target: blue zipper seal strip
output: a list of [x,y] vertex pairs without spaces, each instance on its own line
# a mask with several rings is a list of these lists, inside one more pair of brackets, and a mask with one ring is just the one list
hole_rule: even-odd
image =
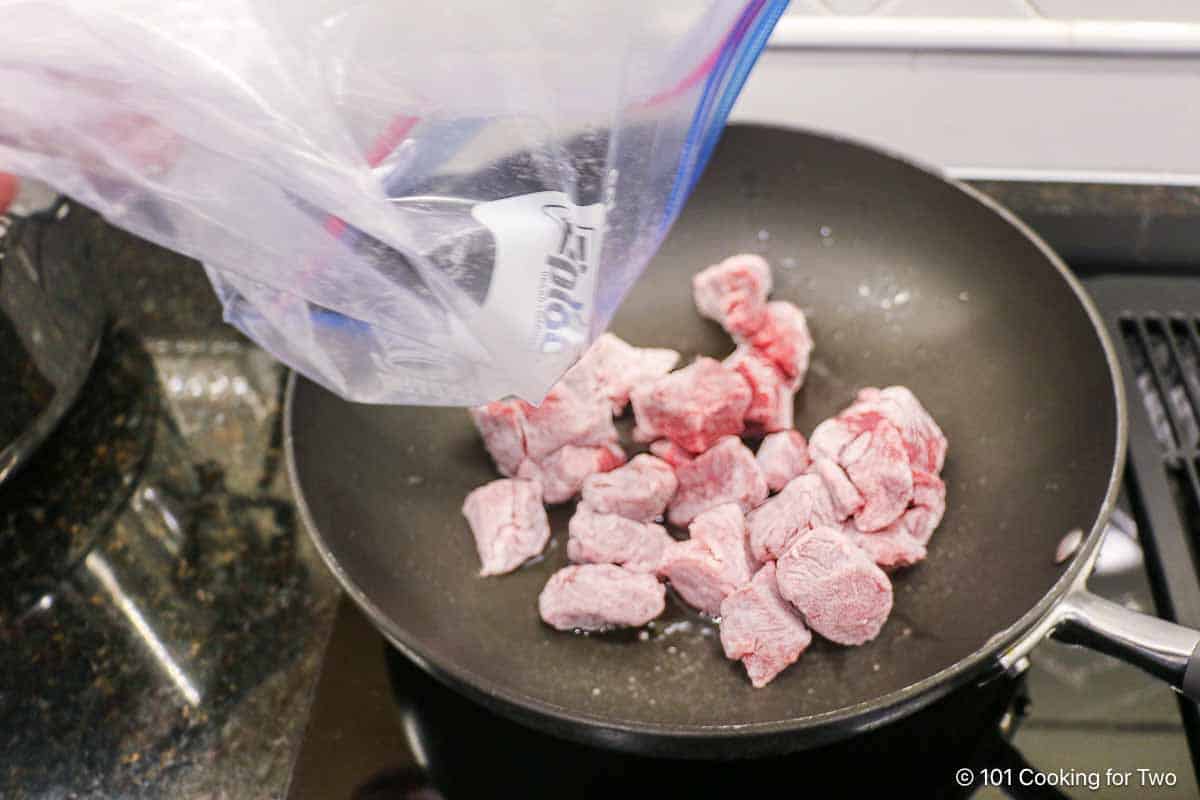
[[787,8],[789,0],[752,0],[744,10],[705,84],[700,102],[687,135],[673,187],[665,207],[659,235],[664,235],[679,214],[703,172],[720,137],[731,109],[778,20]]

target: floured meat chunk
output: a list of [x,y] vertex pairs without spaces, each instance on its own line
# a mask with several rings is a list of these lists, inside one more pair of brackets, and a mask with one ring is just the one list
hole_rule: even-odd
[[743,254],[730,257],[697,273],[693,278],[693,298],[700,314],[717,322],[733,335],[750,335],[765,323],[765,304],[772,287],[771,269],[764,259],[754,254]]
[[883,531],[888,532],[901,531],[922,545],[927,545],[934,531],[940,523],[944,514],[946,497],[945,485],[939,477],[918,471],[913,473],[914,485],[913,504],[897,521]]
[[864,533],[851,527],[844,528],[843,532],[882,569],[888,572],[904,567],[911,566],[923,560],[927,554],[925,546],[899,527],[898,523],[881,531]]
[[659,566],[665,549],[675,542],[662,525],[634,520],[610,513],[598,513],[585,502],[581,502],[569,522],[568,558],[575,563],[609,563],[618,564],[637,572],[654,572]]
[[845,518],[838,513],[825,483],[818,474],[808,473],[792,479],[780,492],[751,511],[747,516],[750,551],[759,562],[777,558],[786,552],[800,535],[815,527],[837,525]]
[[779,593],[776,580],[776,565],[769,561],[754,576],[751,582],[727,596],[721,604],[720,640],[727,658],[742,661],[753,686],[759,689],[797,660],[811,642],[811,634],[798,613]]
[[829,492],[838,520],[846,519],[859,511],[863,505],[863,498],[840,466],[832,460],[816,454],[812,449],[810,443],[810,455],[814,456],[809,470],[821,478]]
[[771,361],[754,349],[742,346],[724,361],[725,366],[741,374],[751,389],[751,400],[745,414],[746,429],[753,434],[769,433],[793,428],[794,410],[795,382],[783,375]]
[[484,442],[485,447],[502,475],[510,477],[515,475],[520,465],[525,459],[524,422],[523,402],[515,400],[507,400],[494,402],[470,409],[470,415]]
[[672,524],[682,527],[687,525],[698,515],[709,509],[728,502],[736,503],[744,513],[760,504],[767,496],[768,490],[753,454],[736,436],[728,436],[688,463],[677,468],[678,488],[668,507],[668,519]]
[[835,417],[819,425],[810,440],[810,449],[833,458],[852,440],[865,430],[873,429],[881,418],[888,421],[899,433],[910,463],[915,470],[938,475],[943,467],[948,445],[946,438],[934,420],[909,389],[902,386],[893,386],[881,390],[869,387],[860,390],[854,403]]
[[725,597],[750,581],[757,566],[747,547],[745,522],[741,509],[735,504],[729,503],[714,508],[696,517],[689,528],[691,539],[675,542],[665,549],[658,571],[659,576],[667,579],[685,602],[708,614],[716,616]]
[[945,437],[932,419],[909,390],[903,387],[890,387],[882,390],[871,388],[860,391],[854,404],[816,427],[809,443],[810,454],[816,459],[824,458],[836,462],[863,497],[863,507],[855,513],[854,525],[861,532],[902,530],[923,546],[940,520],[944,507],[944,486],[936,473],[944,462],[947,446]]
[[842,450],[839,460],[851,482],[862,495],[864,503],[855,516],[855,526],[865,532],[880,530],[892,523],[907,509],[913,495],[913,474],[899,432],[887,420],[883,420],[871,430],[862,432]]
[[876,637],[890,613],[893,602],[892,586],[887,576],[868,555],[837,529],[830,527],[819,527],[799,537],[777,563],[777,582],[780,594],[799,610],[809,628],[830,640],[845,645],[862,644]]
[[807,444],[803,436],[794,429],[768,434],[763,440],[756,454],[756,459],[769,489],[776,492],[780,490],[791,480],[806,471],[810,463]]
[[750,404],[751,390],[743,377],[711,358],[700,357],[690,365],[649,384],[635,388],[631,396],[637,423],[635,439],[643,442],[665,437],[692,453],[702,453],[723,436],[740,434],[744,428],[743,418]]
[[694,455],[668,439],[660,439],[652,442],[649,447],[650,453],[661,459],[676,469],[694,460]]
[[600,389],[595,377],[583,371],[570,371],[551,390],[538,407],[520,401],[524,415],[523,429],[526,458],[539,462],[565,445],[596,446],[618,441],[618,435],[612,419],[611,403]]
[[625,463],[625,454],[618,444],[610,443],[605,445],[583,447],[567,445],[545,457],[540,463],[526,458],[518,468],[517,477],[539,481],[543,487],[543,502],[550,504],[564,503],[579,494],[587,479],[597,473],[605,473]]
[[501,400],[470,409],[471,416],[484,441],[485,446],[502,475],[513,476],[526,459],[540,464],[553,453],[568,445],[580,447],[605,445],[617,442],[618,435],[612,420],[612,407],[600,388],[596,377],[586,370],[571,370],[550,391],[539,407],[520,400]]
[[839,416],[822,422],[814,431],[809,450],[817,461],[825,462],[829,470],[840,468],[850,483],[861,495],[861,507],[856,510],[856,526],[863,531],[879,530],[891,524],[904,512],[912,498],[913,489],[912,470],[905,447],[897,429],[880,415],[871,414],[851,417]]
[[493,481],[472,491],[467,497],[462,509],[474,536],[482,567],[480,574],[484,576],[503,574],[512,571],[529,559],[540,554],[548,541],[550,534],[548,519],[542,503],[542,486],[536,481],[506,478]]
[[652,455],[641,454],[636,456],[624,466],[606,473],[592,475],[583,482],[581,499],[599,513],[610,513],[640,521],[650,521],[662,515],[668,503],[675,493],[678,484],[674,469],[666,462]]
[[609,399],[613,414],[618,416],[624,412],[633,388],[653,381],[669,373],[678,363],[680,356],[677,351],[660,348],[643,348],[632,346],[613,334],[605,333],[594,342],[572,370],[590,372],[596,381],[599,391]]
[[773,301],[767,304],[764,324],[748,336],[735,335],[735,339],[739,344],[748,345],[774,364],[793,383],[792,390],[798,389],[806,375],[813,346],[813,342],[804,313],[792,303],[784,301]]
[[551,576],[537,600],[541,619],[556,629],[598,631],[618,627],[634,627],[643,625],[661,614],[665,607],[665,589],[653,575],[635,572],[612,564],[585,564],[565,567]]

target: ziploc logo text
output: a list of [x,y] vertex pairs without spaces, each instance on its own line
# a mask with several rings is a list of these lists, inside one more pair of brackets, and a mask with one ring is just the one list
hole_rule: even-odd
[[547,204],[542,207],[542,212],[555,221],[560,230],[554,249],[546,255],[541,295],[544,299],[541,304],[538,350],[543,353],[559,353],[565,348],[582,345],[586,341],[590,320],[592,296],[582,294],[581,289],[594,285],[592,273],[599,254],[599,232],[596,227],[575,222],[571,207],[555,204]]
[[556,377],[585,348],[594,316],[599,265],[605,230],[606,208],[602,202],[584,206],[573,204],[563,191],[545,191],[478,203],[472,209],[472,216],[494,235],[495,255],[491,270],[486,298],[469,323],[480,344],[488,351],[495,367],[516,374],[534,373]]

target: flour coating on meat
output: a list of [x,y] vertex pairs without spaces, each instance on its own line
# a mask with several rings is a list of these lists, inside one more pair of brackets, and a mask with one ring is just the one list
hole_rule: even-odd
[[509,572],[542,552],[550,536],[549,522],[542,501],[542,487],[537,481],[503,478],[491,482],[474,490],[467,496],[462,509],[474,536],[481,563],[481,576],[497,575]]
[[775,562],[767,562],[754,576],[751,582],[727,596],[721,604],[720,638],[726,658],[741,660],[754,688],[761,688],[798,659],[811,642],[812,636],[796,609],[780,595],[777,585]]
[[665,607],[665,588],[653,575],[635,572],[612,564],[584,564],[564,567],[551,576],[538,598],[539,614],[545,623],[560,630],[600,631],[618,627],[636,627],[644,625],[661,614]]
[[641,521],[649,521],[661,516],[677,489],[678,483],[674,470],[670,464],[652,455],[639,454],[623,466],[608,472],[592,475],[583,482],[582,491],[583,500],[598,512],[615,514]]

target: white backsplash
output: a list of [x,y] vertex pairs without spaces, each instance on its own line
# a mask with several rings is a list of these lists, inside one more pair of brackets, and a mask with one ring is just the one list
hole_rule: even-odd
[[829,131],[875,143],[966,177],[1052,178],[1200,184],[1200,12],[1200,2],[1080,0],[794,0],[734,109],[734,119],[786,124]]

